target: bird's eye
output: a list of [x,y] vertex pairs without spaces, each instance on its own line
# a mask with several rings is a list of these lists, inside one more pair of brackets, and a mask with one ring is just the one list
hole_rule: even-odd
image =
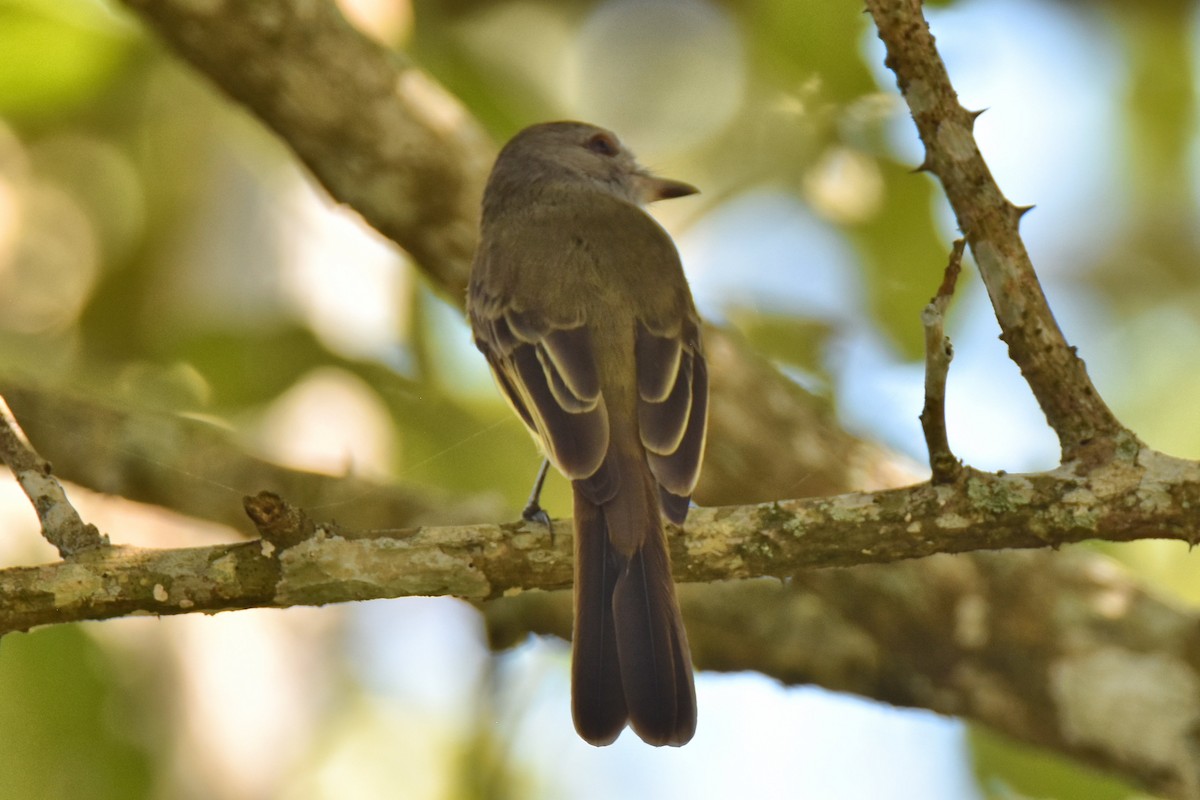
[[619,151],[619,146],[613,137],[606,133],[598,133],[589,138],[584,146],[592,152],[608,157],[615,157]]

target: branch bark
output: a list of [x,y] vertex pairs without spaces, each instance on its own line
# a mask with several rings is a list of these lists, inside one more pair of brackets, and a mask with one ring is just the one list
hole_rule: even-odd
[[[813,567],[840,567],[989,549],[1057,547],[1090,539],[1121,541],[1151,537],[1195,542],[1200,527],[1200,464],[1167,457],[1145,448],[1085,478],[1066,468],[1036,475],[994,475],[967,470],[958,485],[921,485],[883,492],[692,510],[686,530],[670,537],[677,580],[701,582],[769,576],[785,579]],[[450,595],[487,601],[521,589],[557,589],[571,584],[570,536],[551,536],[538,524],[423,527],[400,531],[347,531],[328,524],[310,524],[302,513],[293,532],[275,525],[269,541],[165,551],[114,547],[56,564],[0,571],[0,633],[46,624],[144,613],[169,614],[269,606],[309,605],[408,595]],[[565,533],[571,526],[560,519],[555,532]]]
[[6,463],[33,506],[39,518],[43,537],[53,545],[64,558],[86,550],[109,544],[94,526],[85,523],[67,498],[62,486],[53,476],[51,465],[36,452],[12,416],[2,398],[0,398],[0,460]]
[[925,401],[920,419],[926,442],[932,474],[930,482],[937,484],[954,482],[961,476],[962,466],[950,447],[945,419],[945,392],[949,368],[953,355],[952,344],[944,332],[944,318],[954,291],[961,268],[964,242],[960,239],[955,242],[939,290],[923,310],[921,317],[925,335]]

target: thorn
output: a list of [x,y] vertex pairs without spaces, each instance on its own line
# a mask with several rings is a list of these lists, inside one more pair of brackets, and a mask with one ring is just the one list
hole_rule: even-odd
[[1013,205],[1012,208],[1016,211],[1018,220],[1022,219],[1026,214],[1036,207],[1034,204],[1024,206],[1017,206]]
[[969,117],[969,127],[973,129],[974,123],[984,112],[988,110],[986,107],[982,109],[974,110],[968,110],[967,113]]

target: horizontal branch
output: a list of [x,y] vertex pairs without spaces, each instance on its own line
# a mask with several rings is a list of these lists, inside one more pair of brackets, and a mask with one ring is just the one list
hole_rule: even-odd
[[[1200,529],[1200,465],[1134,449],[1086,479],[1066,469],[1031,475],[988,475],[965,470],[960,483],[756,505],[692,510],[686,531],[670,530],[676,578],[693,582],[680,588],[699,667],[720,670],[758,669],[789,682],[807,682],[979,720],[1011,735],[1121,772],[1170,796],[1195,798],[1200,781],[1190,743],[1200,705],[1185,687],[1200,685],[1200,621],[1147,597],[1120,570],[1089,554],[977,554],[970,559],[929,558],[891,565],[885,578],[871,567],[812,571],[810,567],[889,562],[941,552],[1054,546],[1090,539],[1172,538],[1192,542]],[[522,630],[565,632],[570,628],[569,604],[521,590],[569,587],[572,543],[568,522],[555,521],[553,535],[539,524],[428,527],[397,531],[347,531],[316,523],[268,495],[246,501],[267,540],[184,549],[97,548],[56,564],[0,570],[0,633],[56,623],[144,614],[159,615],[326,603],[417,595],[452,595],[478,601],[506,598],[488,609],[491,632],[510,639]],[[722,579],[766,576],[789,579],[784,586]]]
[[[787,577],[807,568],[890,562],[938,553],[1057,546],[1092,539],[1124,541],[1142,538],[1179,539],[1193,544],[1200,530],[1200,465],[1140,449],[1084,479],[1065,469],[1033,475],[992,475],[966,470],[958,485],[923,485],[882,492],[693,510],[685,532],[670,537],[676,577],[682,581],[707,581],[768,576]],[[362,599],[416,595],[450,595],[485,601],[521,589],[554,589],[571,585],[570,525],[559,520],[553,537],[543,528],[526,524],[425,527],[399,531],[344,531],[316,524],[314,534],[287,549],[260,541],[200,548],[152,550],[119,547],[103,548],[60,563],[0,570],[0,633],[47,624],[141,613],[169,614],[268,606],[313,605]]]

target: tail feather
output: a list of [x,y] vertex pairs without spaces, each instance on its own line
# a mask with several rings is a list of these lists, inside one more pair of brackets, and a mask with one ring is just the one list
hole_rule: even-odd
[[625,727],[628,716],[617,651],[617,639],[611,601],[620,569],[612,555],[601,509],[576,492],[574,508],[575,532],[575,612],[572,661],[572,709],[576,730],[583,739],[596,746],[611,744]]
[[695,731],[696,707],[689,648],[674,592],[661,527],[658,535],[648,537],[641,550],[634,554],[616,584],[613,600],[619,662],[631,726],[645,742],[655,745],[681,745],[689,742]]
[[693,737],[696,723],[696,703],[689,646],[675,595],[655,484],[646,466],[622,470],[621,489],[600,507],[575,490],[576,558],[575,626],[573,660],[573,712],[578,733],[591,744],[602,745],[613,742],[628,721],[643,740],[654,745],[683,745]]

